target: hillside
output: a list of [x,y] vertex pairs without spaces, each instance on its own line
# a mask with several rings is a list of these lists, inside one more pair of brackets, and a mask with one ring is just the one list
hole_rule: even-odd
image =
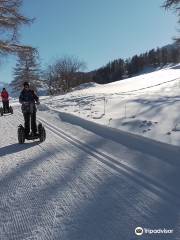
[[60,111],[70,113],[82,118],[108,126],[135,133],[143,136],[172,144],[179,145],[180,141],[180,118],[179,114],[180,104],[180,65],[176,65],[175,67],[168,68],[131,78],[104,85],[100,85],[95,83],[82,85],[74,90],[73,92],[64,95],[53,97],[46,97],[42,100],[47,106]]

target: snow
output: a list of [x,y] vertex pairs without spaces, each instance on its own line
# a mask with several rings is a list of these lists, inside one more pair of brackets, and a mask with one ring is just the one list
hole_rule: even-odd
[[47,132],[46,142],[27,141],[22,145],[17,143],[17,126],[23,123],[23,116],[17,99],[11,99],[10,103],[15,111],[13,115],[7,114],[0,118],[0,236],[0,240],[100,240],[138,239],[134,232],[136,227],[151,229],[166,229],[173,230],[173,233],[163,234],[143,234],[139,239],[169,239],[178,240],[180,235],[180,205],[179,201],[180,195],[179,183],[180,179],[180,147],[179,94],[180,68],[176,67],[161,70],[152,73],[106,85],[91,84],[83,86],[66,95],[53,97],[43,96],[37,113],[38,121],[42,122]]
[[[147,145],[145,138],[134,139],[132,135],[120,132],[116,133],[101,124],[101,131],[94,122],[94,132],[76,125],[62,121],[62,115],[55,111],[42,108],[38,113],[38,120],[44,124],[47,132],[47,140],[42,144],[30,141],[22,145],[17,144],[16,127],[23,121],[20,108],[14,106],[14,115],[7,115],[0,118],[0,130],[2,138],[0,144],[0,215],[0,239],[44,239],[80,240],[78,239],[99,240],[135,239],[134,229],[138,226],[155,229],[163,228],[174,229],[173,239],[178,239],[180,233],[178,221],[180,216],[179,209],[179,198],[180,194],[179,187],[179,148],[154,142],[150,139]],[[148,144],[151,144],[148,151]]]
[[93,83],[82,85],[71,92],[65,95],[43,98],[42,103],[49,107],[49,108],[72,114],[81,118],[107,126],[126,131],[149,138],[163,142],[179,146],[180,142],[180,134],[179,130],[180,120],[179,112],[180,106],[180,64],[153,72],[115,82],[109,84],[101,85]]

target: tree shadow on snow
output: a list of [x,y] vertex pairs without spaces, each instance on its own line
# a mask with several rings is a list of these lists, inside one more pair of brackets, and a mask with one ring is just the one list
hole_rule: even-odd
[[[0,187],[3,199],[9,199],[13,195],[12,191],[8,193],[7,188],[16,190],[14,194],[14,199],[17,206],[21,206],[21,212],[13,212],[12,221],[14,223],[20,215],[17,225],[19,230],[19,234],[24,231],[23,227],[26,220],[26,213],[28,217],[29,228],[26,232],[30,234],[36,231],[38,226],[42,226],[42,234],[46,235],[40,239],[62,239],[76,240],[78,239],[95,240],[104,239],[102,240],[133,239],[134,233],[134,228],[137,226],[157,228],[162,227],[174,228],[178,226],[179,217],[177,209],[171,202],[168,204],[163,201],[164,196],[157,193],[153,199],[155,192],[142,183],[136,181],[136,178],[131,178],[119,170],[114,167],[116,174],[109,174],[108,167],[104,172],[101,157],[93,159],[94,154],[83,151],[76,151],[70,158],[75,159],[71,162],[68,158],[63,165],[62,162],[69,150],[69,142],[49,148],[32,158],[9,173],[0,181]],[[88,145],[95,144],[99,150],[105,143],[105,139],[98,140],[92,137],[88,141]],[[14,230],[12,224],[7,224],[7,237],[11,236]],[[33,171],[35,171],[33,175],[28,177],[28,173]],[[29,187],[22,192],[22,187]],[[20,182],[24,177],[24,182]],[[168,208],[170,204],[173,208]],[[95,166],[98,168],[96,173]],[[37,189],[36,184],[40,186]],[[168,202],[169,198],[164,200]],[[99,177],[103,174],[103,178]],[[26,145],[21,146],[26,148]]]
[[37,142],[30,142],[28,143],[22,144],[16,143],[3,147],[0,148],[0,157],[4,157],[3,156],[12,154],[23,151],[29,148],[38,144]]

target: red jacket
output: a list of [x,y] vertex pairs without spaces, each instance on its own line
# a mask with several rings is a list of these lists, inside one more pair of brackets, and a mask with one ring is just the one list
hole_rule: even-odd
[[2,91],[1,94],[2,101],[8,101],[9,97],[9,95],[7,91]]

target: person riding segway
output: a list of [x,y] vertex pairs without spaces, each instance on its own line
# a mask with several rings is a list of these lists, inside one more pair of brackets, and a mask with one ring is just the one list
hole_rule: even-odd
[[9,113],[13,114],[13,110],[12,106],[9,106],[9,95],[6,89],[4,87],[2,91],[0,94],[2,101],[3,107],[0,107],[0,114],[2,117],[4,113],[5,114]]
[[[36,108],[36,104],[39,105],[39,98],[32,89],[31,90],[28,82],[24,82],[24,86],[22,91],[21,92],[19,97],[19,101],[22,105],[21,107],[24,118],[24,127],[20,124],[18,127],[18,140],[20,144],[23,144],[25,141],[25,139],[30,140],[38,139],[39,137],[40,142],[41,142],[45,141],[46,137],[46,133],[45,129],[42,124],[43,123],[36,124],[36,113],[37,109]],[[31,133],[30,130],[30,124],[31,126]]]
[[[19,101],[22,105],[22,107],[21,107],[24,118],[25,137],[26,139],[30,139],[31,137],[35,137],[37,136],[37,132],[36,115],[36,107],[35,103],[38,104],[39,104],[39,98],[32,89],[31,90],[28,82],[24,82],[23,86],[24,86],[23,90],[21,92],[19,97]],[[30,131],[30,124],[31,126],[31,134]]]
[[1,97],[3,105],[3,113],[9,112],[9,95],[6,89],[4,87],[1,93]]

